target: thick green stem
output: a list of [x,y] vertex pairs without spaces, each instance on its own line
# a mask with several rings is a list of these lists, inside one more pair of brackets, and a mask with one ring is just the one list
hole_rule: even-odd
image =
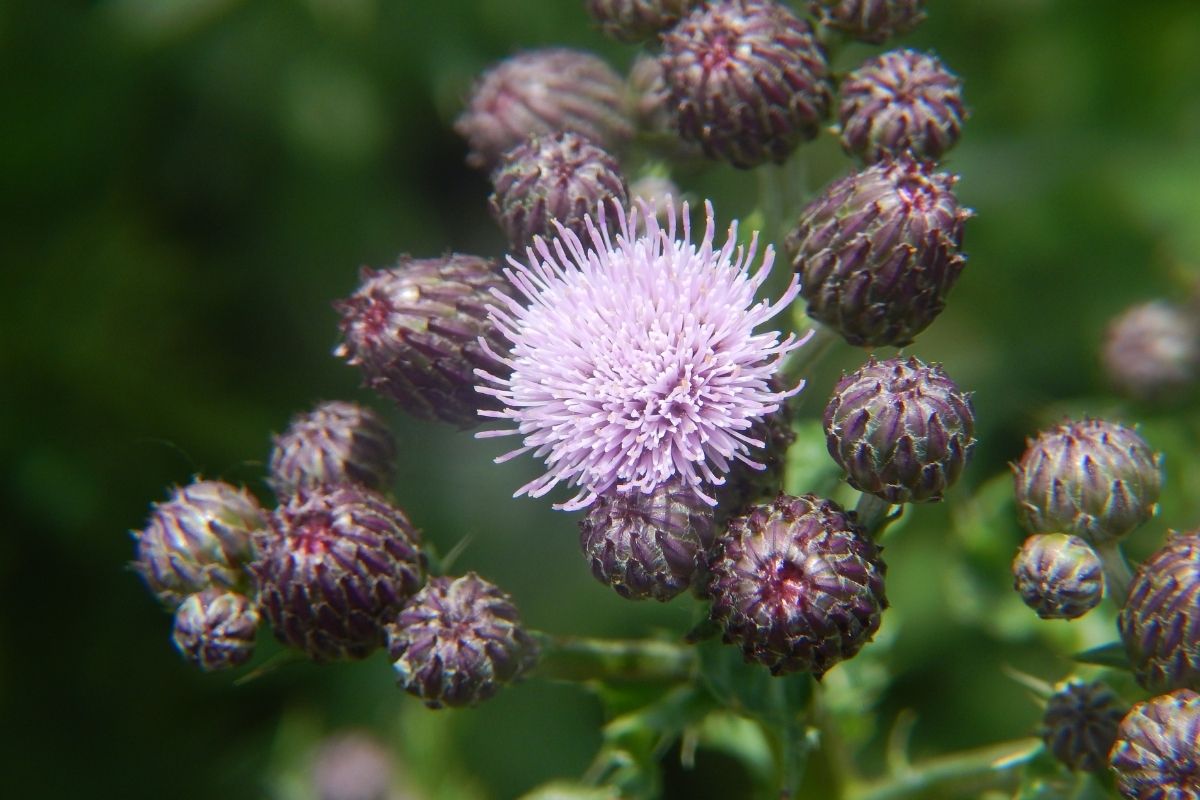
[[608,640],[573,637],[558,637],[543,633],[534,633],[541,647],[541,656],[534,674],[540,677],[577,682],[596,680],[670,683],[689,680],[693,676],[696,660],[693,648],[658,640]]
[[1133,577],[1132,571],[1118,539],[1094,545],[1094,549],[1100,557],[1105,575],[1109,595],[1119,607],[1123,606],[1126,600]]
[[886,501],[871,494],[862,493],[859,498],[855,510],[858,521],[872,538],[877,539],[882,535],[883,531],[893,518],[889,513],[892,506]]
[[885,779],[851,787],[846,794],[847,800],[917,800],[951,788],[978,793],[990,788],[1001,788],[1014,780],[1013,771],[1038,753],[1042,746],[1041,739],[1028,738],[936,758],[914,765],[908,770]]

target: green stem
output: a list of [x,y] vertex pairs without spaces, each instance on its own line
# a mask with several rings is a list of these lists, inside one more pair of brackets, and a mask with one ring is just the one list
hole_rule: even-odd
[[903,773],[881,780],[854,786],[846,794],[847,800],[918,800],[952,788],[979,793],[986,789],[1002,787],[1013,779],[1012,772],[1038,753],[1043,745],[1040,739],[1028,738],[931,759],[915,765]]
[[1109,595],[1119,607],[1123,606],[1126,600],[1133,577],[1132,571],[1118,539],[1093,545],[1102,563]]
[[886,501],[872,494],[861,493],[855,509],[858,521],[873,539],[880,538],[884,530],[895,517],[888,515],[892,506]]
[[691,680],[697,660],[693,649],[669,642],[656,640],[608,640],[577,637],[558,637],[535,631],[541,650],[540,660],[533,674],[550,679],[578,682],[597,680],[613,681],[670,683]]

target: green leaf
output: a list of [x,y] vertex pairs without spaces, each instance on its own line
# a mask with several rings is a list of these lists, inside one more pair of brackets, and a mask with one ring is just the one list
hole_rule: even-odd
[[752,717],[776,726],[793,724],[807,707],[812,694],[812,676],[804,673],[774,677],[764,666],[746,663],[738,649],[715,640],[709,640],[697,646],[702,681],[715,698],[727,709]]
[[1119,642],[1113,642],[1072,655],[1073,660],[1083,663],[1104,666],[1128,671],[1132,670],[1124,645]]

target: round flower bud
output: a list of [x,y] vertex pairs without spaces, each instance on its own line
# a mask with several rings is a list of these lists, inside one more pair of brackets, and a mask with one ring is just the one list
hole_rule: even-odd
[[1014,470],[1018,514],[1022,523],[1031,533],[1064,532],[1075,534],[1095,545],[1119,539],[1154,515],[1162,481],[1158,457],[1135,431],[1115,423],[1087,419],[1081,422],[1068,422],[1041,433],[1028,446]]
[[899,156],[908,151],[921,158],[936,160],[957,143],[966,113],[962,100],[961,81],[934,56],[906,49],[888,52],[869,60],[846,77],[841,84],[839,113],[842,143],[847,152],[869,163]]
[[825,25],[840,30],[857,39],[872,44],[881,44],[889,38],[909,32],[925,19],[924,6],[926,0],[811,0],[810,5],[812,13],[820,18]]
[[384,419],[371,409],[350,402],[333,401],[319,404],[312,411],[294,416],[286,432],[275,438],[269,465],[269,481],[277,496],[284,497],[299,490],[348,482],[356,483],[375,490],[383,490],[390,484],[395,470],[396,450],[395,441]]
[[1121,393],[1136,399],[1151,402],[1168,402],[1188,393],[1200,379],[1200,320],[1195,313],[1165,301],[1157,301],[1132,306],[1111,322],[1106,334],[1102,352],[1103,367],[1111,384]]
[[1048,701],[1042,721],[1042,736],[1047,748],[1056,759],[1074,771],[1101,772],[1108,766],[1108,754],[1116,739],[1119,725],[1128,707],[1111,688],[1102,682],[1085,682],[1072,681],[1058,686]]
[[186,598],[176,611],[172,635],[174,643],[185,659],[206,671],[214,671],[232,668],[247,662],[253,654],[259,621],[259,612],[246,597],[240,594],[216,589],[207,589]]
[[[751,449],[747,454],[756,464],[738,461],[733,464],[724,484],[716,488],[717,520],[719,525],[730,517],[741,515],[757,502],[774,497],[782,490],[788,450],[796,438],[791,422],[791,404],[785,399],[776,411],[756,419],[746,431],[747,438],[763,442],[763,447]],[[784,386],[778,376],[771,382],[774,389],[783,390]]]
[[723,627],[725,641],[740,645],[747,660],[765,664],[775,675],[798,671],[812,672],[819,677],[841,660],[854,656],[877,631],[882,611],[888,606],[883,588],[886,569],[878,548],[855,522],[854,517],[832,502],[809,495],[797,497],[781,495],[771,503],[757,506],[746,515],[732,519],[725,534],[717,538],[711,568],[712,619]]
[[837,330],[852,345],[905,347],[944,309],[945,299],[966,264],[961,249],[964,222],[972,213],[960,206],[952,190],[957,177],[933,171],[933,166],[905,157],[876,164],[833,182],[805,210],[785,242],[795,270],[802,275],[802,291],[809,316]]
[[588,12],[605,34],[618,41],[629,43],[641,42],[652,38],[660,31],[670,26],[700,0],[587,0],[586,5]]
[[418,419],[443,421],[466,428],[479,424],[478,409],[496,407],[492,398],[476,393],[476,367],[501,376],[509,370],[478,343],[482,336],[494,354],[506,354],[507,346],[485,309],[494,300],[493,291],[511,292],[510,285],[491,260],[456,253],[442,258],[425,259],[402,257],[395,268],[377,271],[364,268],[360,288],[349,298],[334,304],[342,317],[340,325],[344,341],[333,353],[361,369],[366,384]]
[[259,585],[261,609],[281,641],[304,651],[314,661],[363,658],[383,642],[383,626],[420,587],[424,578],[424,561],[419,549],[418,535],[404,514],[377,495],[352,483],[300,493],[272,513],[269,533],[260,541],[261,558],[252,566]]
[[1157,693],[1179,688],[1200,689],[1200,531],[1186,534],[1173,534],[1164,546],[1138,567],[1118,619],[1118,628],[1138,682],[1149,691]]
[[1117,788],[1127,800],[1197,800],[1200,796],[1200,695],[1194,691],[1181,689],[1135,705],[1120,723],[1117,740],[1110,754],[1110,764],[1116,775]]
[[684,140],[700,144],[707,156],[747,169],[770,161],[783,163],[800,143],[815,138],[832,101],[826,58],[808,23],[798,19],[790,9],[771,0],[714,0],[700,5],[663,36],[663,50],[660,60],[670,93],[670,107],[676,129]]
[[974,448],[974,417],[968,393],[961,392],[938,365],[927,366],[915,358],[894,358],[879,363],[873,357],[856,372],[841,378],[824,413],[827,449],[847,474],[847,481],[857,490],[878,496],[890,503],[937,501],[957,481]]
[[1083,616],[1102,601],[1104,587],[1103,568],[1099,557],[1086,541],[1076,536],[1060,533],[1048,534],[1036,534],[1027,538],[1013,562],[1014,586],[1026,604],[1043,619],[1075,619]]
[[577,134],[565,132],[544,136],[534,136],[504,155],[492,178],[494,190],[489,200],[492,215],[508,237],[511,250],[523,254],[537,235],[548,240],[559,234],[555,222],[578,235],[585,244],[592,242],[584,218],[590,218],[599,227],[599,207],[605,204],[605,222],[611,231],[615,222],[614,204],[623,207],[628,203],[628,191],[618,163],[611,155]]
[[624,112],[624,86],[620,76],[599,57],[589,53],[565,48],[547,48],[520,53],[498,63],[484,73],[473,88],[465,110],[455,122],[454,128],[469,144],[468,163],[473,167],[491,169],[502,154],[525,141],[528,136],[570,130],[585,136],[606,149],[614,149],[632,135],[632,127]]
[[469,706],[492,697],[501,685],[511,682],[533,666],[537,655],[536,643],[521,627],[518,612],[508,595],[473,572],[459,578],[435,577],[405,605],[393,623],[387,626],[388,646],[398,682],[406,691],[419,697],[431,708]]
[[703,578],[707,549],[712,543],[714,532],[713,510],[693,490],[674,484],[664,484],[649,493],[635,491],[603,493],[580,523],[580,544],[595,577],[625,598],[637,600],[652,598],[665,603]]
[[234,589],[244,588],[247,581],[243,565],[253,557],[252,534],[266,525],[265,515],[255,499],[245,490],[222,482],[197,479],[187,486],[174,488],[167,502],[153,504],[150,517],[144,530],[132,532],[136,542],[136,559],[133,566],[163,603],[174,609],[188,596],[210,587]]

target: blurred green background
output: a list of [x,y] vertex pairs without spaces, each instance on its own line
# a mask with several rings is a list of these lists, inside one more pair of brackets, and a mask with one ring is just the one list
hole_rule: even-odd
[[[412,780],[433,794],[510,798],[550,778],[580,775],[598,744],[599,704],[579,687],[529,681],[475,711],[433,714],[393,687],[386,658],[335,666],[292,665],[237,688],[228,675],[199,675],[176,656],[168,640],[170,623],[126,565],[149,503],[196,472],[246,484],[267,501],[262,475],[271,433],[318,399],[358,398],[392,414],[402,451],[397,499],[442,552],[469,538],[457,568],[477,570],[512,592],[531,626],[559,633],[626,635],[685,630],[694,611],[686,599],[665,607],[630,604],[592,580],[579,556],[574,517],[509,494],[535,471],[528,459],[497,468],[498,445],[441,427],[415,424],[358,388],[356,374],[330,356],[337,332],[331,301],[353,291],[359,265],[385,266],[397,254],[500,253],[503,241],[486,213],[487,181],[464,166],[465,144],[449,129],[474,74],[516,49],[558,43],[600,51],[623,70],[637,50],[607,41],[591,27],[579,0],[116,0],[0,2],[0,251],[3,255],[0,435],[6,538],[0,553],[0,714],[13,738],[0,751],[0,792],[9,797],[238,798],[281,796],[302,776],[307,751],[322,732],[363,725],[398,743]],[[1195,405],[1160,411],[1127,406],[1106,392],[1095,354],[1106,320],[1135,300],[1182,295],[1200,268],[1200,4],[1193,0],[929,0],[929,21],[901,44],[934,50],[963,77],[973,115],[947,165],[961,176],[960,197],[979,214],[967,227],[968,266],[944,314],[911,350],[974,391],[981,441],[965,481],[946,504],[913,510],[888,544],[890,610],[874,654],[828,678],[871,762],[897,713],[912,708],[917,756],[1028,734],[1039,712],[1000,668],[1008,664],[1053,680],[1071,669],[1061,653],[1111,638],[1110,620],[1035,626],[1007,589],[1007,563],[1020,540],[1003,475],[1030,433],[1064,413],[1089,413],[1142,422],[1148,439],[1166,452],[1170,489],[1160,518],[1132,538],[1133,552],[1148,553],[1166,530],[1200,524],[1200,462]],[[731,762],[703,755],[695,772],[669,768],[669,797],[744,797]],[[756,176],[716,166],[682,182],[712,195],[722,221],[755,208]],[[812,189],[851,166],[830,136],[804,150]],[[865,357],[847,347],[810,379],[806,414],[816,414],[839,371]],[[844,70],[876,50],[854,45],[837,57]]]

